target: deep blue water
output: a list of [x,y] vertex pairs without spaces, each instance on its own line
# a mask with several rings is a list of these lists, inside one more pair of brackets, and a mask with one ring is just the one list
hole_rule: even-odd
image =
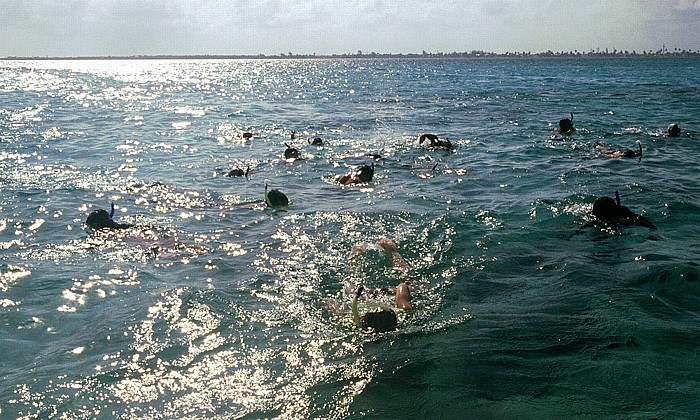
[[[0,415],[5,418],[602,418],[696,418],[700,416],[700,208],[699,165],[700,80],[698,59],[645,59],[116,61],[1,61],[0,73]],[[385,236],[396,238],[409,265],[414,308],[395,332],[371,336],[354,329],[348,317],[333,316],[322,302],[326,297],[349,303],[345,289],[357,284],[385,288],[405,279],[374,249],[361,258],[349,258],[354,244],[373,243]],[[625,205],[651,220],[657,228],[605,225],[590,216],[593,200],[618,190]],[[113,234],[93,234],[83,226],[88,213],[116,204],[115,220],[142,226]],[[373,183],[341,187],[333,177],[372,162],[367,153],[380,154]],[[326,144],[319,147],[295,140],[305,160],[289,163],[281,158],[292,128],[305,138],[322,137]],[[453,154],[420,148],[415,138],[424,132],[447,137],[458,147]],[[644,157],[612,160],[593,148],[596,142],[625,150],[640,140]],[[272,210],[261,206],[265,182],[290,196],[290,207]],[[559,120],[574,112],[577,133],[565,138],[553,134]],[[234,167],[252,168],[248,179],[222,176]],[[662,137],[669,122],[680,123],[681,138]]]

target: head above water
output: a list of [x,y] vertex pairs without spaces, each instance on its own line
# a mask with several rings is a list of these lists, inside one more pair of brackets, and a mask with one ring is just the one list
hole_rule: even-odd
[[289,201],[286,195],[277,189],[268,190],[267,184],[265,187],[265,201],[268,207],[283,207],[289,205]]
[[677,123],[673,123],[669,125],[666,136],[670,137],[679,137],[681,133],[681,129]]
[[616,192],[617,200],[610,197],[599,197],[594,203],[592,212],[594,216],[601,220],[614,223],[621,222],[647,227],[652,229],[656,229],[656,226],[644,217],[633,212],[628,207],[624,206],[619,203],[619,196]]
[[560,120],[559,123],[559,132],[562,134],[569,134],[575,131],[573,120],[573,113],[569,113],[571,118],[565,118]]
[[116,223],[110,216],[108,212],[102,209],[92,211],[88,217],[85,223],[89,228],[94,229],[102,229],[106,228],[111,229],[125,229],[131,227],[133,225]]
[[299,157],[299,151],[295,148],[291,147],[289,144],[285,143],[285,146],[287,146],[287,148],[284,153],[285,160],[286,159],[298,159]]
[[308,139],[310,144],[320,146],[324,144],[322,138],[318,137],[312,139]]
[[374,162],[370,165],[364,165],[357,170],[356,176],[360,183],[367,183],[372,181],[374,173]]

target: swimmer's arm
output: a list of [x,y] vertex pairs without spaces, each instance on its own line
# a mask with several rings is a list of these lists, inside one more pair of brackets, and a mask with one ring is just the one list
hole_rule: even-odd
[[393,239],[387,238],[382,238],[379,242],[379,244],[388,254],[392,263],[392,266],[395,268],[408,271],[409,265],[405,260],[400,254],[397,249],[397,243]]

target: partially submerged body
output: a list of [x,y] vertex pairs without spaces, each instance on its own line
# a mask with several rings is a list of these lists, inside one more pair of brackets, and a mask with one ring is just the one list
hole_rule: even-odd
[[[388,288],[368,289],[361,285],[355,290],[351,305],[352,322],[360,329],[373,332],[385,332],[395,330],[398,326],[400,318],[397,313],[410,313],[413,309],[411,302],[411,292],[407,281],[402,281],[397,286]],[[386,253],[390,260],[393,268],[399,271],[404,275],[408,273],[409,266],[397,250],[398,246],[394,240],[389,238],[383,238],[377,243]],[[329,310],[337,316],[347,316],[347,305],[327,297],[324,302]],[[367,245],[356,245],[351,252],[351,254],[363,253],[367,252]],[[386,300],[387,296],[392,296],[391,304]]]
[[628,224],[647,227],[652,229],[656,229],[656,226],[644,217],[633,212],[627,207],[620,204],[619,198],[619,194],[616,193],[617,200],[610,197],[601,197],[596,200],[593,206],[592,214],[599,219],[607,223],[624,224]]
[[617,158],[642,157],[642,147],[641,143],[638,139],[636,143],[637,144],[638,150],[627,149],[623,151],[611,149],[596,141],[595,149],[603,152],[603,156],[610,158]]

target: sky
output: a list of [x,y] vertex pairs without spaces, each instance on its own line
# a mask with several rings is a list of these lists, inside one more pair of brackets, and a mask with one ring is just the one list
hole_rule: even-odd
[[508,52],[581,51],[600,50],[656,51],[662,48],[700,51],[700,0],[346,0],[0,0],[0,57],[20,56],[59,57],[157,55],[251,55],[308,54],[383,53],[460,52],[478,50],[501,53]]

